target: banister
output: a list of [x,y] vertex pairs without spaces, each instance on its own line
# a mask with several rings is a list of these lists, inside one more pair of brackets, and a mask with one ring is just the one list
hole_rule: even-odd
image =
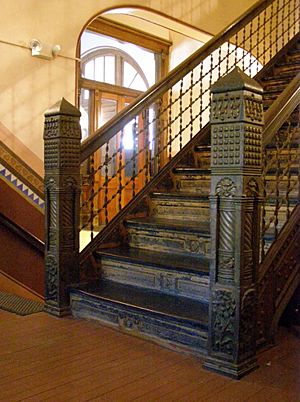
[[81,143],[80,162],[83,162],[89,155],[93,153],[107,142],[131,120],[146,107],[152,104],[164,93],[198,65],[202,61],[234,34],[249,22],[274,0],[260,0],[232,23],[228,26],[180,64],[168,73],[168,75],[155,84],[112,119],[100,128],[92,135]]
[[37,250],[42,253],[44,253],[44,249],[45,247],[44,242],[39,239],[22,226],[14,222],[0,212],[0,224],[2,224],[8,228],[10,230],[26,241],[29,244]]
[[274,102],[268,110],[265,115],[265,126],[263,136],[263,146],[266,146],[271,140],[274,135],[295,109],[300,103],[300,72],[295,77],[285,89],[282,93]]

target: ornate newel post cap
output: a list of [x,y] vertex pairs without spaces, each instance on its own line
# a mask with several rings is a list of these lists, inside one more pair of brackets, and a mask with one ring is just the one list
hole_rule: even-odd
[[45,117],[48,117],[56,115],[63,115],[76,117],[80,117],[81,115],[80,111],[63,97],[45,112]]
[[255,93],[262,94],[263,90],[262,86],[256,81],[243,72],[240,68],[236,66],[230,73],[225,76],[221,78],[215,83],[211,87],[211,93],[225,93],[230,91],[234,91],[247,90]]

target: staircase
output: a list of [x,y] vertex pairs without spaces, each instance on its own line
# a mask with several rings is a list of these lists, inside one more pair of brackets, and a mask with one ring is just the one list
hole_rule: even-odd
[[[296,284],[300,281],[300,270],[297,247],[300,237],[298,194],[299,186],[298,136],[299,132],[299,0],[261,0],[236,21],[191,56],[138,99],[80,144],[79,111],[63,99],[46,112],[45,126],[46,250],[46,312],[60,316],[71,313],[78,318],[93,319],[129,333],[152,340],[172,349],[206,356],[205,367],[238,379],[257,367],[255,344],[270,343],[271,335],[264,324],[271,322],[274,329],[277,317],[287,303]],[[123,128],[132,121],[133,137],[137,147],[127,163],[122,142]],[[80,164],[88,166],[87,184],[80,204]],[[79,252],[79,233],[90,232],[91,242]],[[212,131],[212,156],[210,145],[210,131]],[[261,119],[265,108],[265,126]],[[211,107],[211,128],[208,124]],[[263,102],[261,84],[265,92]]]
[[[209,295],[210,221],[209,202],[208,198],[210,185],[210,144],[195,145],[192,152],[171,171],[172,188],[153,192],[149,199],[149,216],[125,220],[126,237],[121,247],[102,249],[96,251],[94,255],[98,265],[101,279],[91,284],[74,288],[70,291],[72,314],[78,318],[94,319],[139,336],[147,337],[168,347],[205,355],[207,348],[208,305]],[[300,41],[297,37],[286,48],[259,73],[259,80],[264,89],[263,101],[265,112],[300,70]],[[266,241],[270,242],[274,239],[269,237]],[[268,180],[272,180],[271,172]]]

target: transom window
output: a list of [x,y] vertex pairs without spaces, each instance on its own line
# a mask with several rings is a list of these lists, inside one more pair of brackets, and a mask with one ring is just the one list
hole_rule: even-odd
[[116,48],[110,48],[103,47],[91,52],[83,58],[82,67],[82,76],[87,79],[138,90],[143,92],[149,88],[149,83],[144,72],[139,65],[128,53]]

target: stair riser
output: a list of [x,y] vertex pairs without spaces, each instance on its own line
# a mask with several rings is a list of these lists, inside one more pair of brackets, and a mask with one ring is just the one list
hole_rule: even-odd
[[200,195],[208,196],[210,192],[210,177],[208,176],[200,176],[182,175],[178,175],[176,174],[175,178],[174,176],[174,181],[176,188],[179,192],[190,193],[196,193]]
[[201,355],[205,355],[207,346],[207,329],[202,328],[197,324],[192,321],[177,319],[173,317],[169,317],[149,311],[140,310],[128,305],[124,305],[114,302],[81,295],[71,292],[70,298],[72,315],[77,318],[81,318],[91,320],[95,320],[118,329],[129,334],[152,340],[164,346],[177,350],[195,353]]
[[101,275],[103,279],[123,284],[131,285],[145,289],[154,290],[176,296],[183,296],[205,302],[208,302],[209,292],[209,280],[208,276],[198,276],[194,273],[183,272],[179,272],[173,269],[164,269],[154,266],[148,266],[126,261],[119,261],[112,259],[102,257],[101,264]]
[[156,198],[151,200],[151,215],[157,218],[175,219],[188,221],[192,221],[196,222],[200,225],[204,222],[208,222],[210,218],[210,212],[208,203],[194,201],[180,200],[172,200],[162,199]]
[[130,247],[138,248],[155,251],[161,251],[186,255],[190,255],[209,256],[210,246],[210,239],[199,234],[184,232],[173,230],[155,229],[139,227],[129,227],[129,243]]

